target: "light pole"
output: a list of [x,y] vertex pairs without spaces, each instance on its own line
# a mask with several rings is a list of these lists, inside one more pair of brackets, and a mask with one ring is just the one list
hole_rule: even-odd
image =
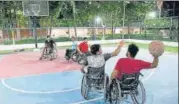
[[126,3],[129,3],[129,1],[123,1],[123,28],[125,24],[125,20],[126,10]]
[[98,24],[101,20],[101,18],[100,17],[96,17],[95,21],[96,25],[96,36],[98,32],[97,30],[98,26]]
[[125,8],[126,4],[125,6],[125,1],[123,1],[123,26],[124,28],[125,18]]
[[[130,3],[127,1],[123,1],[123,30],[125,25],[125,21],[126,9],[126,3]],[[122,37],[124,40],[124,34],[123,32],[123,37]]]

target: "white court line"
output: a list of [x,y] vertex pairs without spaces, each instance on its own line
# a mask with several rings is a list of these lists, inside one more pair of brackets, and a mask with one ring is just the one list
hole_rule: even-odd
[[99,97],[94,99],[82,101],[79,102],[71,103],[69,104],[81,104],[91,102],[103,99],[103,97]]
[[[81,88],[79,87],[72,89],[57,91],[29,91],[21,89],[14,88],[5,83],[5,80],[3,77],[1,80],[2,85],[8,89],[12,91],[19,92],[20,93],[35,94],[46,94],[61,93],[68,92],[78,90]],[[28,77],[33,76],[43,75],[48,74],[52,74],[50,73],[41,73],[43,74],[29,75],[17,77],[18,78]],[[59,73],[72,72],[76,71],[75,72],[80,70],[67,70],[69,71],[57,72]],[[11,78],[6,78],[6,79],[10,79]],[[55,71],[54,74],[56,74]]]
[[152,77],[156,71],[157,70],[159,69],[158,68],[152,69],[151,73],[145,78],[140,80],[143,82],[148,81],[146,80],[150,79],[150,77]]
[[28,91],[20,89],[17,89],[12,87],[7,84],[6,84],[4,79],[1,80],[3,86],[12,91],[18,92],[21,93],[34,94],[47,94],[60,93],[68,92],[78,90],[81,88],[79,87],[72,89],[65,90],[57,91]]
[[154,76],[152,75],[156,72],[155,71],[154,69],[146,78],[140,80],[143,82],[147,81],[151,76]]
[[[47,94],[60,93],[73,91],[78,90],[81,88],[79,87],[72,89],[57,91],[28,91],[20,89],[17,89],[12,87],[5,83],[5,79],[3,77],[1,80],[3,86],[12,91],[19,92],[20,93],[35,94]],[[26,77],[35,76],[49,74],[53,74],[53,73],[40,73],[42,74],[28,75],[22,76],[18,76],[15,78],[19,78]],[[80,70],[67,70],[67,71],[58,72],[54,72],[54,75],[56,73],[74,72],[75,71],[75,72]],[[1,62],[4,57],[3,55],[0,61]],[[11,77],[9,78],[5,78],[8,79],[13,78],[15,77]],[[71,66],[67,66],[65,67],[69,67]]]
[[[77,69],[73,70],[69,70],[58,72],[53,72],[39,73],[40,74],[36,73],[38,74],[27,75],[17,76],[5,78],[1,78],[3,79],[6,79],[19,78],[27,77],[36,76],[50,74],[55,74],[60,73],[71,72],[75,72],[80,70],[75,70]],[[67,68],[71,66],[66,66]]]

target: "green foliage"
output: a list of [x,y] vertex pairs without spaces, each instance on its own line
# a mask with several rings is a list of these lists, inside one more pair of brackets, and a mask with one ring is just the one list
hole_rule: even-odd
[[149,28],[153,27],[166,28],[170,27],[171,23],[170,18],[163,18],[159,19],[146,19],[144,22],[144,23],[146,27],[151,27]]
[[[95,26],[95,20],[96,16],[100,16],[102,19],[104,25],[108,26],[112,26],[112,21],[114,26],[121,26],[123,19],[123,1],[72,1],[49,1],[49,6],[50,8],[49,13],[50,13],[49,17],[40,17],[40,23],[41,27],[50,27],[48,26],[57,27],[67,27],[65,26],[73,27],[75,24],[75,20],[78,27],[83,26]],[[11,20],[16,23],[20,26],[18,27],[29,27],[30,25],[30,21],[28,17],[23,16],[22,3],[23,2],[11,1],[3,1],[4,5],[0,8],[3,8],[3,19],[7,19],[7,21]],[[144,1],[137,2],[131,1],[128,3],[125,2],[126,11],[125,22],[129,20],[133,20],[144,19],[145,16],[147,12],[152,10],[153,9],[155,5],[153,1],[143,2]],[[12,10],[14,12],[9,12]],[[74,16],[76,16],[75,18],[74,20]],[[14,20],[11,19],[16,19]]]

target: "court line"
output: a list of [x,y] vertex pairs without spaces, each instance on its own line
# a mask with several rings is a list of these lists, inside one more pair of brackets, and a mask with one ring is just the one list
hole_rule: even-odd
[[81,87],[73,88],[75,89],[70,89],[58,91],[28,91],[20,89],[17,89],[12,87],[7,84],[6,84],[4,79],[2,79],[1,82],[3,86],[12,91],[18,92],[21,93],[34,94],[48,94],[61,93],[73,91],[81,89],[79,88]]
[[[62,73],[67,72],[71,72],[69,71],[73,72],[74,70],[74,72],[78,71],[81,72],[77,69],[73,70],[69,70],[58,72],[49,72],[41,73],[37,74],[39,73],[35,74],[27,75],[16,76],[12,77],[2,78],[0,79],[6,79],[19,78],[28,77],[41,75],[52,74]],[[67,67],[69,67],[68,65]]]
[[[81,89],[79,87],[77,88],[65,90],[59,91],[44,91],[46,92],[42,91],[28,91],[20,89],[17,89],[12,87],[5,83],[5,79],[3,77],[2,81],[2,85],[7,88],[13,91],[20,92],[21,93],[36,94],[46,94],[59,93],[68,92],[77,90]],[[155,70],[154,70],[149,74],[151,75],[147,75],[149,76],[144,79],[141,80],[144,82],[150,78],[152,75],[153,77],[153,75],[157,69]],[[36,76],[41,75],[43,74],[38,74],[36,75],[31,75],[21,76],[21,77]],[[66,71],[60,72],[61,73],[75,71],[80,71],[78,70],[70,70]],[[101,99],[99,98],[95,98],[97,99],[88,100],[87,102],[95,101]],[[78,103],[83,103],[84,102],[85,104],[86,101],[83,101]],[[48,73],[42,73],[45,74],[50,74]],[[73,104],[79,104],[77,103],[79,102],[75,103]],[[1,58],[1,59],[2,60],[4,57]]]
[[[10,79],[10,78],[22,78],[22,77],[38,76],[38,75],[45,75],[45,74],[55,74],[56,73],[70,72],[70,71],[79,71],[79,70],[67,70],[67,71],[62,71],[62,72],[52,72],[52,73],[40,73],[40,74],[33,74],[33,75],[15,76],[15,77],[9,77],[9,78],[5,78],[5,79]],[[150,73],[150,75],[147,76],[145,79],[141,79],[141,81],[143,81],[144,82],[147,81],[150,77],[153,76],[153,74],[156,72],[157,69],[159,69],[157,68],[157,69],[153,69],[153,71]],[[4,56],[1,58],[0,63],[4,57]],[[69,67],[69,66],[66,66],[66,67]],[[3,79],[4,79],[4,78]]]
[[148,81],[146,80],[150,79],[150,77],[152,77],[155,73],[157,69],[158,71],[158,68],[154,69],[152,69],[151,73],[145,78],[140,80],[143,82]]
[[[2,78],[1,81],[2,85],[8,89],[12,91],[19,92],[20,93],[35,94],[46,94],[61,93],[68,92],[78,90],[81,88],[79,87],[72,89],[57,91],[28,91],[20,89],[17,89],[12,87],[5,83],[5,79],[5,78]],[[40,74],[29,75],[21,76],[17,76],[17,78],[27,77],[34,76],[43,75],[48,74],[52,74],[50,73],[42,73]],[[57,72],[60,73],[69,72],[80,71],[78,70],[66,70],[68,71]],[[4,57],[3,55],[0,61],[1,62]],[[6,78],[7,79],[14,78],[16,77],[9,77],[11,78]],[[55,71],[54,74],[56,73]],[[68,65],[67,67],[69,67]]]
[[[69,104],[81,104],[91,102],[103,99],[103,97],[98,97],[98,98],[87,100],[78,102],[72,103]],[[123,101],[125,102],[129,104],[133,104],[132,103],[128,101]],[[122,101],[124,100],[120,100]]]
[[[81,88],[79,87],[75,88],[66,90],[56,91],[29,91],[20,89],[14,88],[10,86],[6,83],[5,84],[5,80],[3,77],[1,80],[2,85],[8,89],[12,91],[13,91],[21,93],[34,94],[46,94],[61,93],[68,92],[78,90]],[[51,74],[51,73],[41,73],[43,74],[30,75],[17,77],[20,78],[25,77],[36,76],[40,75]],[[58,72],[59,73],[72,72],[76,71],[75,72],[80,70],[66,70],[68,71]],[[54,74],[55,74],[57,73],[52,73]],[[11,78],[6,78],[9,79]]]
[[103,99],[103,97],[99,97],[94,99],[82,101],[79,102],[71,103],[69,104],[81,104],[91,102]]
[[[18,78],[28,77],[33,76],[43,75],[47,74],[51,74],[60,73],[74,71],[80,71],[77,69],[73,70],[69,70],[58,72],[53,72],[47,73],[49,72],[45,73],[47,72],[43,73],[35,74],[28,75],[16,76],[4,78],[0,78],[1,79],[5,79]],[[2,59],[1,57],[0,62],[3,60],[6,55],[2,55]],[[68,65],[64,66],[68,69],[70,66]],[[21,56],[20,57],[21,59]]]

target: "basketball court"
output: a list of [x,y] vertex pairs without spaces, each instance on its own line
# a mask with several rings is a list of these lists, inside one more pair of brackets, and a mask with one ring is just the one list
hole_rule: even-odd
[[[69,63],[64,57],[66,50],[60,49],[58,53],[58,58],[52,61],[44,60],[39,60],[41,53],[39,52],[26,52],[3,55],[0,56],[0,104],[104,104],[103,94],[94,94],[89,100],[85,100],[81,95],[81,82],[83,75],[80,71],[81,66],[78,64],[71,61]],[[177,104],[178,102],[178,54],[164,53],[160,58],[159,62],[159,66],[155,69],[141,71],[145,75],[141,79],[144,85],[146,92],[146,104]],[[32,35],[35,39],[35,45],[37,49],[37,43],[38,43],[36,31],[37,26],[35,25],[36,21],[36,17],[45,16],[49,17],[49,6],[48,1],[44,1],[44,2],[36,0],[36,1],[22,1],[23,15],[30,18],[31,22]],[[126,56],[126,48],[124,48],[118,56],[114,57],[107,61],[105,68],[106,73],[110,76],[116,63],[118,59]],[[149,54],[148,50],[143,50],[141,49],[138,54],[136,58],[148,61],[152,61],[153,57]],[[113,51],[116,47],[103,47],[103,53],[108,53]],[[122,104],[132,104],[131,100],[129,96],[127,100],[123,101]]]
[[[69,62],[65,60],[64,55],[65,50],[59,50],[59,58],[55,60],[51,61],[46,60],[42,61],[38,60],[40,56],[40,52],[30,52],[13,54],[1,56],[0,69],[0,76],[1,80],[0,87],[0,100],[1,104],[104,104],[103,98],[102,94],[97,94],[89,100],[85,100],[81,95],[80,88],[81,84],[82,74],[80,71],[81,66],[73,62]],[[141,80],[143,81],[147,96],[146,100],[146,104],[177,104],[178,98],[177,91],[178,93],[178,55],[176,54],[164,53],[164,55],[160,57],[159,67],[153,70],[146,70],[141,72],[145,75]],[[110,75],[118,59],[125,56],[126,48],[124,48],[120,54],[116,57],[112,58],[107,62],[106,67],[106,74]],[[137,56],[138,59],[142,59],[147,61],[151,61],[153,59],[147,50],[143,50],[141,49]],[[116,48],[112,47],[103,48],[104,53],[111,52]],[[124,101],[123,104],[131,104],[129,96],[128,101]]]

